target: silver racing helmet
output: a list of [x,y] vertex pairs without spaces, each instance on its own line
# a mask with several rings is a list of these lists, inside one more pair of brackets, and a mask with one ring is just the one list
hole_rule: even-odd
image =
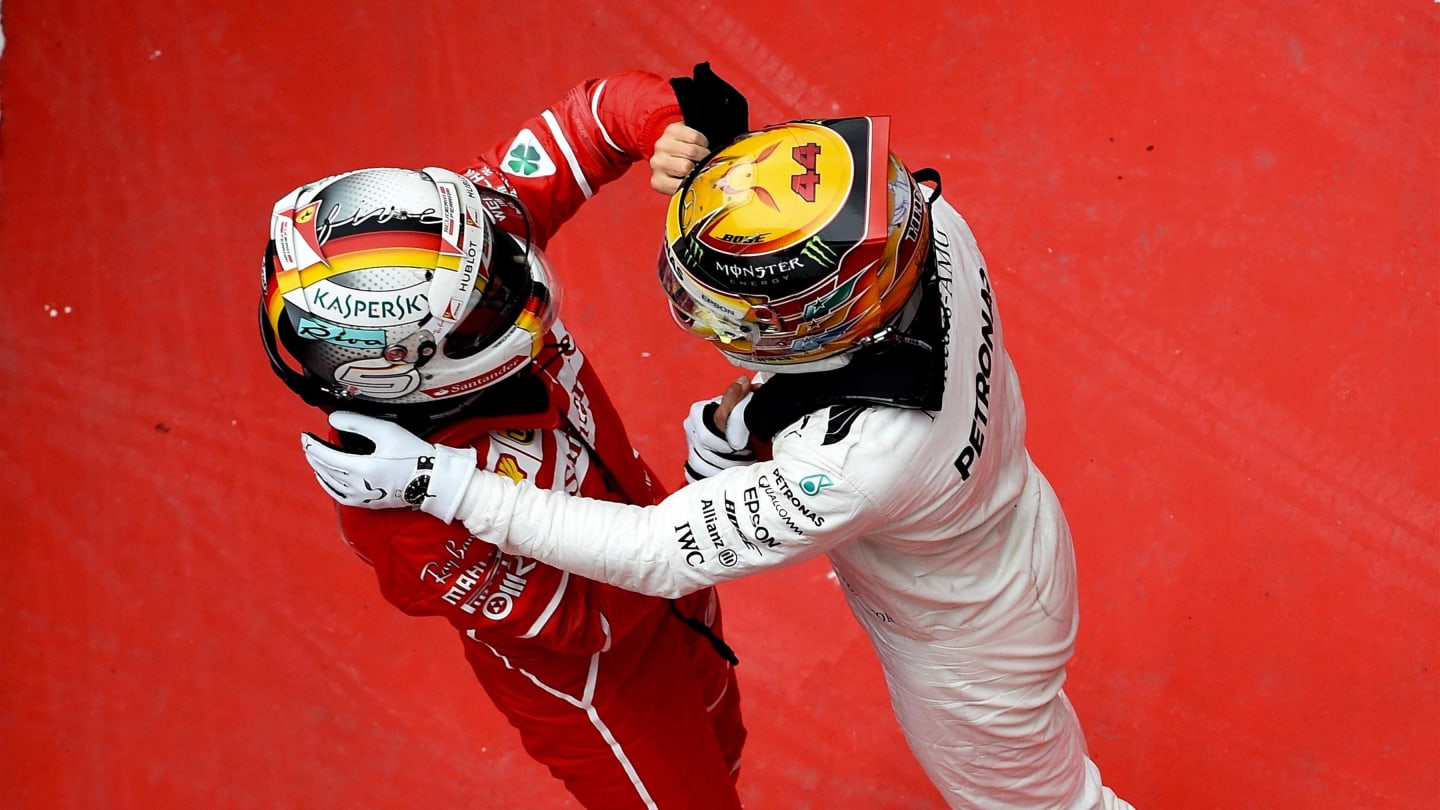
[[285,384],[311,404],[328,409],[347,409],[400,420],[434,420],[458,411],[491,386],[518,373],[532,362],[558,312],[558,294],[545,256],[525,238],[498,227],[498,221],[529,222],[516,199],[481,187],[456,172],[433,167],[420,170],[373,168],[336,175],[297,188],[275,203],[263,270],[259,321],[272,368]]

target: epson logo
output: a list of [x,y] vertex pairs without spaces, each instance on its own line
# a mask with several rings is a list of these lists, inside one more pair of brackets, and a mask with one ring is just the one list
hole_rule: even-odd
[[780,543],[771,533],[767,526],[762,523],[760,516],[761,503],[758,488],[751,487],[744,491],[742,499],[751,527],[751,534],[755,541],[773,548],[779,547]]

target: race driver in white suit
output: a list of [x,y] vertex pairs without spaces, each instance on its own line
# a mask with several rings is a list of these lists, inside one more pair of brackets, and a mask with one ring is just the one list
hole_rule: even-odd
[[301,443],[318,478],[340,503],[378,508],[409,505],[464,526],[510,552],[641,593],[671,597],[826,554],[882,663],[895,713],[919,762],[952,808],[1129,808],[1102,780],[1062,687],[1078,627],[1076,575],[1070,535],[1058,498],[1026,452],[1022,394],[1004,342],[989,273],[967,222],[939,196],[939,177],[928,170],[911,175],[889,151],[887,118],[851,118],[787,123],[746,134],[700,161],[672,198],[660,271],[676,319],[740,366],[758,372],[759,387],[707,434],[692,410],[690,483],[653,507],[611,503],[543,490],[483,470],[392,425],[353,414],[334,414],[332,426],[374,442],[371,453],[348,453],[305,435]]

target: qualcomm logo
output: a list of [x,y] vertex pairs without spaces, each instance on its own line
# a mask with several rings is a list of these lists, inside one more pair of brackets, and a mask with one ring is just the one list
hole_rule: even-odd
[[823,489],[833,485],[833,482],[828,475],[822,473],[808,476],[802,479],[798,482],[801,489],[806,495],[813,496],[817,494]]

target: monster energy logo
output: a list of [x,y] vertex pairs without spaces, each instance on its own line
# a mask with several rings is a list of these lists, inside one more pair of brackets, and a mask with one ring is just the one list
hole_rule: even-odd
[[833,265],[838,257],[837,252],[817,236],[807,241],[801,251],[801,255],[823,267]]
[[850,280],[822,298],[812,301],[805,306],[802,317],[806,319],[812,319],[827,315],[848,300],[856,286],[858,278],[853,276]]
[[699,263],[702,257],[702,247],[696,239],[690,238],[681,240],[677,243],[677,247],[680,254],[681,261],[689,265],[693,266]]

